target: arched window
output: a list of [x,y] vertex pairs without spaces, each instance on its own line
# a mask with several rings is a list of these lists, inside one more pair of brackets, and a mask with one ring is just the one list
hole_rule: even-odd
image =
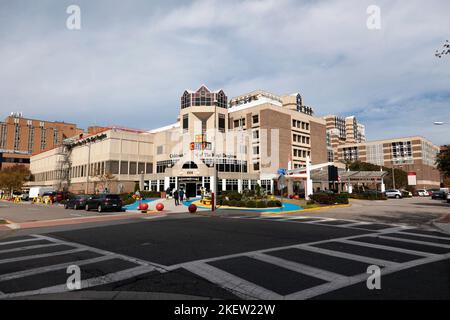
[[182,169],[198,169],[198,167],[196,163],[191,161],[184,163],[182,167]]

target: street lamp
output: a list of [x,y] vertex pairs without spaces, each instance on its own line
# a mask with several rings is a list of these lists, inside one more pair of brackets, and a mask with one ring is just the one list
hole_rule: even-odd
[[443,125],[450,125],[450,123],[447,122],[437,121],[433,123],[435,124],[433,125],[440,125],[438,126]]

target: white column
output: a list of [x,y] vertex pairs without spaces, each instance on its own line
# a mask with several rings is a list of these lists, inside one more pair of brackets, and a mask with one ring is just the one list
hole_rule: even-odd
[[351,183],[349,183],[348,186],[348,193],[351,194],[352,194],[352,190],[353,188]]
[[175,177],[175,189],[178,189],[178,177]]
[[242,179],[238,179],[238,192],[241,193],[242,193],[243,189],[243,184],[242,186],[243,182]]
[[226,179],[222,179],[222,191],[226,191]]
[[161,191],[160,188],[160,181],[158,178],[157,183],[157,191],[160,192]]
[[215,178],[214,176],[210,176],[210,186],[211,192],[216,193],[217,193],[216,187],[216,183]]
[[310,174],[310,158],[311,157],[307,156],[306,163],[306,173],[307,177],[306,182],[306,190],[305,199],[308,200],[309,200],[309,196],[313,194],[313,185]]
[[205,177],[202,177],[202,188],[206,187],[205,186]]
[[270,191],[272,194],[276,194],[274,192],[274,181],[272,178],[270,181]]
[[170,177],[165,177],[164,180],[164,191],[166,191],[170,186]]

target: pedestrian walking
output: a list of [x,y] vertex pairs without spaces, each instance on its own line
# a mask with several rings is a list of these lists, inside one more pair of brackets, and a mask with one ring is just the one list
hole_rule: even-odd
[[179,201],[179,193],[177,189],[175,189],[174,193],[173,191],[173,196],[175,203],[176,207],[177,206],[180,204]]
[[179,194],[179,196],[182,203],[184,200],[185,194],[183,189],[180,189]]

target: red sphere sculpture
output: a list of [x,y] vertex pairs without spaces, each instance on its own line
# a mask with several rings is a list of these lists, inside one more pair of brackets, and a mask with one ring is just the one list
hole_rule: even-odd
[[155,208],[156,208],[157,211],[162,211],[164,209],[164,205],[162,203],[158,203]]
[[141,203],[138,208],[138,210],[145,211],[147,211],[149,207],[148,203]]
[[190,204],[192,205],[189,205],[188,209],[190,213],[196,213],[197,209],[197,206],[194,204]]
[[293,195],[289,195],[289,199],[293,199],[294,196]]
[[299,195],[295,195],[294,198],[295,200],[299,200],[300,199]]

